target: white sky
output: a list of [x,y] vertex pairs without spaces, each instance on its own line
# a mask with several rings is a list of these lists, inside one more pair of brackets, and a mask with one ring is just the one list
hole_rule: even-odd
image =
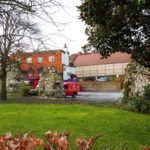
[[[56,28],[51,26],[48,24],[44,25],[44,28],[42,29],[46,34],[50,34],[50,39],[51,37],[50,45],[47,47],[50,47],[50,49],[64,49],[64,44],[66,43],[68,50],[70,54],[77,53],[80,51],[81,51],[81,47],[85,44],[86,44],[86,40],[87,38],[85,34],[84,33],[85,27],[83,22],[80,22],[82,21],[78,19],[79,15],[79,13],[77,10],[76,6],[80,5],[81,1],[82,0],[57,0],[60,2],[64,5],[64,10],[59,9],[55,16],[55,21],[62,22],[66,23],[66,25],[62,27],[60,27],[61,31],[57,31]],[[55,33],[57,32],[58,36],[53,36],[52,33],[56,34]]]

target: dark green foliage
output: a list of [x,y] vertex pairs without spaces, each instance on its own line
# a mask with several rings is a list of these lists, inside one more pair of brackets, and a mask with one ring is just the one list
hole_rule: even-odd
[[23,82],[20,86],[20,89],[22,96],[28,96],[29,92],[31,89],[32,88],[30,84],[24,83]]
[[138,94],[140,93],[136,93],[136,95],[133,95],[135,96],[129,98],[129,97],[126,96],[128,95],[125,95],[122,101],[125,106],[130,110],[137,112],[146,113],[150,113],[150,84],[149,84],[145,86],[144,87],[144,91],[142,96],[140,95]]
[[89,44],[86,45],[89,50],[92,46],[97,51],[104,57],[111,55],[112,53],[122,51],[120,52],[132,53],[132,58],[146,67],[150,67],[150,50],[148,49],[150,42],[150,1],[148,0],[143,1],[135,0],[134,1],[128,0],[121,1],[119,0],[84,0],[78,8],[80,12],[80,18],[84,21],[87,26],[86,31],[85,31],[88,36],[88,40]]
[[143,98],[149,100],[149,104],[150,102],[150,84],[149,84],[144,87],[144,91]]
[[141,112],[142,113],[146,112],[147,108],[147,104],[146,106],[142,98],[138,96],[136,96],[134,97],[128,101],[127,106],[128,109],[136,112]]

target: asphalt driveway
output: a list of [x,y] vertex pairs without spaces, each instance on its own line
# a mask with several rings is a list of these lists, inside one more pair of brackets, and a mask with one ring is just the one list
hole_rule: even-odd
[[123,93],[121,92],[79,92],[77,97],[76,98],[76,99],[83,100],[95,101],[104,102],[112,102],[116,101],[123,96]]

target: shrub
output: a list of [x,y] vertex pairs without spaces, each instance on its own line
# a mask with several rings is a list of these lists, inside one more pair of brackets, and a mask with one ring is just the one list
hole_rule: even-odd
[[133,99],[130,99],[126,105],[128,109],[133,111],[136,112],[146,113],[150,113],[150,105],[147,100],[143,99],[143,97],[138,96],[140,97],[136,96],[134,97],[131,98]]
[[122,104],[124,104],[127,109],[137,112],[146,113],[150,113],[150,84],[147,85],[142,88],[144,89],[143,94],[141,97],[138,92],[133,96],[130,98],[128,97],[127,99],[126,94],[122,100]]
[[143,107],[144,109],[144,104],[142,98],[137,96],[133,97],[131,97],[133,98],[129,100],[127,104],[127,107],[130,111],[131,110],[135,112],[143,112],[144,111]]
[[150,84],[146,84],[148,85],[144,86],[144,89],[143,98],[148,100],[150,103]]
[[30,84],[26,83],[22,83],[20,86],[20,88],[22,96],[28,96],[28,94],[31,89],[32,88]]

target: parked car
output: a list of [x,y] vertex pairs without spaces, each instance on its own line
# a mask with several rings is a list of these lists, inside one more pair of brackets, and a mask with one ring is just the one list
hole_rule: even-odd
[[101,78],[96,79],[96,81],[109,81],[109,78],[105,76],[103,77],[99,77]]

